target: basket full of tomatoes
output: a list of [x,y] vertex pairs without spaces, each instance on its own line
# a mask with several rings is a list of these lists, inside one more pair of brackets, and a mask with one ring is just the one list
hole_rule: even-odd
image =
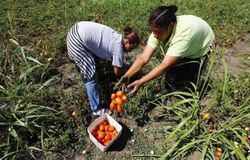
[[89,134],[91,141],[102,151],[106,151],[114,142],[121,134],[122,130],[122,126],[113,118],[109,115],[108,114],[104,114],[102,115],[96,119],[95,120],[95,121],[91,123],[87,130]]

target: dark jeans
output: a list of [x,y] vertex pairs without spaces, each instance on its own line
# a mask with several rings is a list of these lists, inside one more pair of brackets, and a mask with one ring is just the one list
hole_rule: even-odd
[[[184,91],[188,88],[192,88],[193,89],[191,84],[189,83],[192,82],[195,84],[197,84],[198,90],[202,88],[201,87],[204,82],[206,75],[206,70],[209,59],[209,53],[206,54],[206,55],[200,58],[193,59],[187,58],[183,58],[178,61],[177,62],[171,69],[166,72],[166,76],[165,77],[166,81],[165,86],[167,90],[174,91],[179,90]],[[201,71],[199,76],[199,70],[201,62],[202,60],[203,62],[201,67]],[[197,82],[197,78],[199,78],[198,85]]]

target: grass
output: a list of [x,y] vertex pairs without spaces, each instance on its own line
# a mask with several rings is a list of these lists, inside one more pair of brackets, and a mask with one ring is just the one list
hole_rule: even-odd
[[[231,46],[237,39],[241,39],[243,35],[249,31],[249,13],[250,3],[242,0],[216,1],[179,1],[173,0],[165,1],[157,0],[153,2],[149,1],[100,0],[76,1],[71,0],[38,2],[24,0],[20,1],[10,0],[2,0],[0,4],[0,24],[1,40],[0,49],[0,143],[0,159],[26,159],[24,158],[35,159],[39,157],[50,157],[55,160],[73,156],[68,152],[79,153],[88,145],[86,129],[89,119],[89,108],[79,75],[75,71],[74,67],[68,62],[65,47],[65,37],[69,28],[77,21],[86,20],[96,21],[108,25],[121,32],[124,27],[130,26],[139,33],[142,40],[142,45],[146,43],[147,38],[150,33],[147,20],[150,12],[155,6],[162,4],[176,4],[179,8],[177,15],[193,14],[201,17],[207,21],[213,29],[218,40],[218,45],[222,47]],[[167,97],[157,90],[161,87],[163,79],[158,79],[149,83],[138,92],[137,96],[125,104],[126,110],[124,117],[131,116],[138,120],[138,124],[148,126],[140,116],[146,114],[158,96],[162,98],[157,104],[167,109],[162,115],[165,123],[150,129],[145,133],[136,129],[132,138],[137,140],[133,143],[127,143],[128,154],[124,158],[146,159],[160,157],[182,158],[191,154],[196,150],[200,152],[203,158],[213,159],[214,146],[223,148],[223,158],[237,158],[242,159],[246,158],[246,151],[249,147],[249,143],[244,142],[242,136],[249,135],[243,128],[249,125],[249,121],[242,118],[249,117],[249,75],[243,75],[236,77],[227,72],[227,68],[225,63],[225,72],[218,75],[211,74],[210,89],[211,101],[206,110],[201,110],[199,106],[201,93],[196,92],[186,93],[173,93]],[[215,113],[208,122],[202,121],[198,115],[203,112]],[[143,72],[146,72],[161,61],[161,56],[156,56]],[[166,99],[174,102],[171,109],[164,107]],[[159,142],[164,141],[162,148],[157,148],[153,136]],[[215,133],[210,133],[207,129],[215,124],[217,128]],[[107,152],[106,157],[117,158],[114,154]],[[238,149],[233,145],[235,141],[239,144]],[[111,88],[112,76],[108,82]],[[71,116],[75,110],[78,116]],[[143,143],[149,136],[149,143]],[[183,98],[189,93],[190,98]],[[133,55],[128,61],[133,61]],[[188,104],[194,107],[184,107]],[[224,54],[217,50],[218,54]],[[106,69],[107,75],[111,75]],[[150,152],[154,150],[154,156]]]
[[[209,108],[202,109],[200,105],[201,102],[199,97],[203,95],[201,91],[200,94],[195,88],[195,92],[173,92],[163,96],[163,97],[167,97],[171,96],[178,97],[178,101],[170,106],[166,106],[160,102],[160,106],[169,111],[172,111],[179,119],[175,127],[169,127],[169,133],[164,140],[163,144],[171,143],[165,147],[165,152],[161,157],[161,159],[186,159],[192,152],[200,152],[200,159],[217,159],[214,155],[216,148],[222,148],[222,159],[245,159],[249,158],[249,139],[243,138],[249,134],[245,128],[249,125],[249,120],[244,119],[249,116],[249,96],[239,99],[246,99],[234,107],[235,99],[231,97],[233,93],[229,92],[232,88],[228,83],[236,82],[233,80],[229,80],[228,76],[229,76],[225,66],[225,72],[221,82],[213,85],[211,90],[221,94],[216,94],[216,96],[211,99],[212,104]],[[213,116],[205,121],[202,117],[202,113],[208,113]]]

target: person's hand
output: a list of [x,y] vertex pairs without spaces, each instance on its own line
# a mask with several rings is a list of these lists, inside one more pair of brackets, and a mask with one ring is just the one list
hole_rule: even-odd
[[115,90],[120,90],[125,91],[126,90],[126,86],[129,82],[130,78],[126,76],[122,76],[115,86],[114,89]]
[[133,88],[133,89],[129,94],[128,92],[128,96],[132,96],[131,97],[136,95],[137,92],[140,88],[142,84],[140,81],[141,80],[137,80],[127,86],[129,88]]

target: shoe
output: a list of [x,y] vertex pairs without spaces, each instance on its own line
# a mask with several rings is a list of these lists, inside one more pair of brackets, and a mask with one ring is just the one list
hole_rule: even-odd
[[110,109],[109,109],[105,109],[105,113],[109,114],[110,116],[112,113]]
[[105,108],[101,109],[100,109],[94,112],[93,113],[94,116],[100,116],[106,113],[110,115],[112,112],[108,109],[103,109]]
[[105,113],[105,109],[100,109],[98,110],[93,112],[94,117],[95,116],[99,116]]

